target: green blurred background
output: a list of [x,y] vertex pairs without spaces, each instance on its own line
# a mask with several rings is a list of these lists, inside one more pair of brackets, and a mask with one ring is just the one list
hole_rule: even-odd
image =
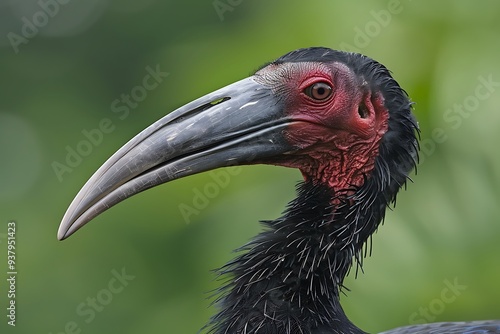
[[[351,320],[366,331],[375,332],[417,321],[446,321],[500,318],[500,205],[500,109],[500,2],[492,0],[479,3],[468,1],[248,1],[72,0],[0,0],[0,278],[0,332],[37,333],[196,333],[215,311],[209,300],[210,291],[220,285],[211,271],[235,256],[231,252],[261,230],[257,220],[277,218],[294,195],[294,186],[301,178],[298,171],[266,166],[251,166],[233,170],[228,184],[218,188],[203,208],[186,219],[179,209],[184,204],[192,207],[195,194],[214,184],[213,175],[207,173],[172,182],[134,197],[106,212],[64,243],[56,241],[57,226],[71,200],[90,175],[123,143],[155,120],[188,101],[244,77],[264,63],[298,47],[325,46],[362,52],[385,64],[411,96],[422,131],[422,161],[412,184],[399,196],[396,210],[388,213],[385,223],[373,237],[373,255],[365,261],[364,274],[350,275],[345,283],[351,290],[341,301]],[[17,327],[7,326],[6,258],[7,221],[17,221]],[[114,130],[103,135],[73,167],[58,176],[53,165],[66,163],[68,149],[84,149],[85,132],[97,128],[103,119],[109,119]],[[130,106],[128,114],[113,112],[112,104],[124,94],[139,94],[149,67],[169,73],[157,86]],[[121,285],[112,279],[123,271],[129,276]]]

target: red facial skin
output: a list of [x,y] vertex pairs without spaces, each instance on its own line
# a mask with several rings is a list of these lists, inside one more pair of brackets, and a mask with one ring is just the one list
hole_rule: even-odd
[[[283,134],[290,144],[298,149],[293,155],[279,160],[278,165],[300,169],[305,179],[329,185],[337,192],[351,193],[353,187],[360,187],[370,175],[378,152],[380,139],[387,132],[389,115],[384,103],[384,99],[380,92],[372,92],[368,83],[354,74],[346,65],[336,62],[328,64],[311,62],[272,64],[256,72],[256,80],[272,88],[277,96],[282,96],[285,100],[286,117],[292,121]],[[332,88],[332,94],[323,100],[318,100],[306,94],[306,88],[319,82],[324,82]]]

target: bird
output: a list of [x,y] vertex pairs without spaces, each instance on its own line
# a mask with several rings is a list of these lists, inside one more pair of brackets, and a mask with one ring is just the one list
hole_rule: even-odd
[[[215,298],[218,310],[203,329],[212,334],[289,334],[366,333],[348,319],[340,303],[340,295],[345,291],[344,280],[353,267],[362,268],[364,258],[371,254],[371,237],[384,220],[386,210],[394,205],[398,191],[405,187],[418,163],[419,127],[413,112],[413,102],[384,65],[365,55],[322,47],[309,47],[292,51],[260,67],[250,76],[189,102],[155,122],[135,136],[115,153],[98,169],[77,194],[64,215],[58,231],[58,240],[64,240],[101,213],[120,202],[142,191],[176,179],[218,168],[240,165],[266,164],[299,169],[304,179],[297,183],[297,197],[289,203],[280,218],[261,222],[264,228],[258,235],[238,250],[237,256],[217,271],[225,278]],[[500,333],[500,321],[480,321],[415,325],[391,330],[386,333]]]

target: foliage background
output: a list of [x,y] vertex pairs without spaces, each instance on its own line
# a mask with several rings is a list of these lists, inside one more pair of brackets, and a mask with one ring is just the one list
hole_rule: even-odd
[[[56,240],[57,225],[73,197],[94,171],[129,138],[163,115],[188,101],[250,74],[261,64],[296,48],[317,45],[361,51],[385,64],[411,96],[422,131],[422,162],[407,191],[400,194],[396,210],[388,213],[385,223],[373,238],[373,256],[365,260],[364,274],[351,274],[346,283],[352,291],[343,297],[343,306],[353,322],[370,333],[408,324],[412,319],[446,321],[500,318],[500,223],[500,157],[497,146],[500,141],[500,88],[497,84],[486,98],[473,100],[478,88],[482,92],[480,77],[500,83],[500,2],[492,0],[478,3],[467,1],[351,1],[244,1],[75,0],[57,6],[58,11],[24,44],[17,45],[18,53],[8,40],[9,33],[21,34],[22,25],[43,9],[40,4],[55,1],[0,0],[0,255],[0,278],[1,332],[38,333],[62,333],[69,322],[75,321],[79,333],[196,333],[214,312],[206,293],[219,286],[210,270],[219,267],[235,255],[230,252],[259,232],[258,220],[276,218],[294,195],[294,185],[300,178],[298,171],[266,166],[244,167],[187,225],[179,210],[179,204],[192,204],[195,189],[201,190],[213,180],[207,172],[147,191],[106,212],[64,243]],[[103,118],[111,119],[115,127],[71,173],[64,173],[60,182],[52,166],[54,161],[65,163],[67,146],[74,148],[85,138],[81,131],[95,129]],[[6,326],[6,245],[7,221],[17,221],[17,327]],[[147,68],[158,66],[170,75],[121,121],[111,109],[111,102],[141,84]],[[89,322],[75,311],[78,305],[106,288],[115,268],[136,277]],[[442,302],[447,280],[466,286],[452,302]],[[462,116],[453,111],[465,103],[468,107]],[[381,14],[391,8],[400,9],[388,17]]]

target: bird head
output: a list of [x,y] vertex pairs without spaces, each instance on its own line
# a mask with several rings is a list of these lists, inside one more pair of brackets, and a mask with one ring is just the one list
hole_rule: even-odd
[[69,207],[59,227],[58,239],[65,239],[96,216],[123,200],[149,188],[189,175],[221,167],[250,164],[271,164],[300,169],[306,181],[327,186],[336,194],[353,198],[357,193],[362,195],[368,183],[384,196],[387,202],[392,200],[416,163],[418,147],[416,136],[418,127],[411,111],[411,101],[383,65],[363,55],[317,47],[293,51],[262,67],[253,75],[208,94],[181,107],[152,124],[133,138],[108,159],[85,184]]

